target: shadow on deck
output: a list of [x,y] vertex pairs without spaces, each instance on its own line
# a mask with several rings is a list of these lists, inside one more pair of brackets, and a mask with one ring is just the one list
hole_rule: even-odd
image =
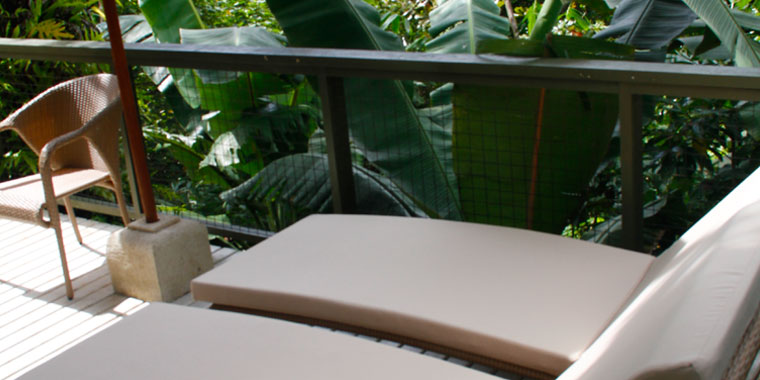
[[[144,307],[147,303],[137,299],[114,294],[105,258],[107,240],[111,233],[121,227],[78,218],[84,244],[79,246],[67,217],[63,214],[64,239],[67,250],[68,261],[76,296],[72,301],[66,298],[57,244],[53,229],[47,229],[34,225],[0,218],[0,301],[0,379],[14,379],[90,336]],[[215,265],[236,253],[231,248],[211,247]],[[207,303],[193,301],[191,295],[187,294],[173,303],[199,307],[209,307]]]

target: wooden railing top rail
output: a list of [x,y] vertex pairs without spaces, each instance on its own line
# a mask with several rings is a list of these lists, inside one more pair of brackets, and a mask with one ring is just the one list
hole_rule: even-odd
[[[751,68],[602,60],[578,60],[551,58],[523,58],[492,55],[442,54],[333,49],[293,48],[265,48],[164,44],[128,44],[126,48],[129,64],[136,65],[265,72],[292,73],[341,77],[360,77],[429,80],[433,81],[556,88],[617,93],[625,86],[627,91],[639,94],[706,97],[747,100],[760,100],[760,70]],[[110,46],[104,42],[0,38],[0,57],[83,62],[110,63]]]

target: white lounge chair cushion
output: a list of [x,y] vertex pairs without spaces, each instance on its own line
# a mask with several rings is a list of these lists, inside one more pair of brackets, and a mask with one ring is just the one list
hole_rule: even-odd
[[312,379],[338,380],[345,379],[443,379],[486,380],[495,378],[490,375],[440,360],[381,344],[303,325],[247,315],[164,304],[151,305],[68,350],[25,375],[22,379],[132,380],[169,379],[263,379],[271,380]]
[[760,301],[760,170],[757,170],[725,198],[655,261],[630,304],[579,360],[560,379],[604,380],[609,379],[717,379],[723,377],[750,321],[756,315]]
[[375,216],[313,215],[299,222],[193,281],[192,290],[196,299],[224,305],[283,313],[354,325],[421,340],[555,375],[566,369],[597,337],[616,315],[642,278],[653,258],[647,255],[546,234],[508,228],[450,221]]

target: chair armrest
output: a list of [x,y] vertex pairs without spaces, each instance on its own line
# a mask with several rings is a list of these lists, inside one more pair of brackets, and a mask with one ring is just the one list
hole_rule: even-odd
[[12,128],[12,124],[7,122],[5,121],[7,120],[2,120],[4,121],[0,122],[0,132],[7,130]]

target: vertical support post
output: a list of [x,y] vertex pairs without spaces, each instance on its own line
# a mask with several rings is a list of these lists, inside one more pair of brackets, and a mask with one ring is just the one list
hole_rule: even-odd
[[[124,149],[125,167],[127,175],[127,178],[130,190],[130,196],[135,216],[133,218],[138,219],[143,213],[142,204],[140,199],[140,195],[137,184],[137,174],[133,164],[132,151],[126,127],[126,122],[122,119],[122,133]],[[135,104],[137,103],[136,93],[134,83],[134,70],[130,69],[130,75]]]
[[124,149],[125,168],[127,175],[127,179],[130,191],[130,197],[134,211],[137,215],[138,219],[142,213],[142,210],[138,190],[137,192],[136,178],[132,158],[128,137],[126,132],[126,128],[122,128],[123,145]]
[[334,213],[350,214],[356,211],[356,200],[349,139],[345,95],[342,78],[319,75],[319,81],[320,93],[327,146]]
[[622,220],[623,232],[622,243],[624,248],[639,251],[643,251],[643,201],[642,136],[642,100],[641,95],[633,94],[628,86],[621,85],[619,96],[619,108],[621,143],[622,199]]
[[154,196],[147,167],[147,162],[144,143],[130,75],[126,59],[116,7],[114,0],[105,0],[103,4],[110,37],[111,51],[114,70],[117,75],[127,132],[138,186],[140,195],[140,199],[147,223],[157,222],[158,218]]

